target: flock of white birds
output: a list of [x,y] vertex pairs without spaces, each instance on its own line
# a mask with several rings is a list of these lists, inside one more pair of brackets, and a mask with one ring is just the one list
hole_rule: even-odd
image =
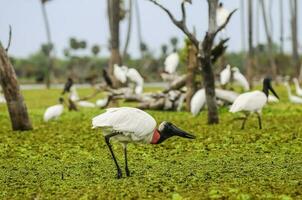
[[[220,85],[224,88],[230,85],[240,86],[245,93],[241,94],[234,91],[220,88],[215,89],[218,105],[231,105],[230,112],[236,112],[244,110],[243,102],[247,103],[246,100],[252,98],[250,104],[257,104],[256,98],[258,97],[257,94],[261,96],[264,93],[261,91],[257,93],[253,92],[247,92],[251,89],[247,80],[237,67],[232,67],[228,64],[220,73]],[[139,95],[143,93],[144,79],[136,69],[125,66],[114,65],[114,75],[120,82],[125,84],[130,82],[134,84],[133,93]],[[168,82],[173,81],[175,77],[179,77],[177,73],[177,68],[179,64],[179,56],[177,52],[173,52],[167,56],[164,63],[164,72],[165,76],[161,76],[170,78],[163,79]],[[72,86],[70,90],[69,99],[76,103],[77,107],[94,108],[102,108],[108,104],[109,97],[98,99],[95,103],[87,101],[81,101],[75,86]],[[197,90],[193,96],[190,103],[190,110],[193,116],[197,116],[204,107],[206,107],[206,100],[205,89],[203,88]],[[64,102],[61,98],[59,104],[47,108],[44,114],[44,121],[46,122],[59,117],[64,112]],[[302,90],[297,79],[293,79],[297,96],[292,94],[290,86],[288,82],[283,82],[288,92],[289,102],[297,104],[302,104]],[[268,95],[264,102],[277,102],[280,100],[273,95]],[[259,103],[260,107],[256,110],[247,110],[247,111],[259,113],[264,105],[263,103]],[[6,103],[4,96],[0,94],[0,103]],[[179,109],[180,110],[182,105],[178,105]]]

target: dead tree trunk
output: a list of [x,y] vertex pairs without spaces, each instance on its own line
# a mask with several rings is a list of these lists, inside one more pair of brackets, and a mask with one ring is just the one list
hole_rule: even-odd
[[47,39],[47,44],[48,52],[47,50],[48,63],[46,75],[46,87],[49,88],[50,88],[51,82],[51,76],[53,69],[53,62],[52,53],[53,45],[51,37],[51,33],[49,23],[47,14],[46,10],[45,5],[46,4],[48,0],[41,0],[41,7],[44,21],[46,33]]
[[187,65],[188,63],[187,73],[186,88],[187,86],[186,99],[186,110],[189,111],[190,111],[190,106],[191,100],[196,90],[196,84],[195,80],[197,69],[197,50],[195,46],[190,42],[189,42],[188,46]]
[[291,22],[292,46],[292,56],[294,64],[295,70],[295,74],[297,78],[299,78],[300,70],[300,63],[298,51],[298,40],[297,17],[297,0],[290,0],[290,8],[291,18]]
[[212,67],[211,54],[212,56],[211,52],[213,45],[215,36],[214,35],[216,31],[217,27],[216,22],[216,12],[218,5],[218,0],[208,0],[209,15],[208,26],[208,31],[206,36],[202,44],[202,48],[198,50],[200,55],[204,54],[202,55],[204,56],[200,58],[200,62],[202,69],[203,81],[205,89],[207,106],[208,106],[208,123],[210,124],[214,124],[219,123],[218,111],[217,107],[215,91],[215,82],[214,75]]
[[[186,22],[186,12],[185,5],[187,1],[183,1],[181,4],[181,10],[182,16],[181,20],[176,20],[170,11],[164,7],[155,0],[148,0],[158,6],[167,13],[171,20],[189,39],[194,45],[198,51],[198,65],[202,71],[203,80],[206,93],[206,100],[208,108],[208,124],[214,124],[219,122],[218,113],[215,94],[215,83],[214,76],[212,68],[212,49],[215,37],[216,37],[217,33],[221,31],[226,26],[230,19],[233,14],[236,10],[232,11],[229,15],[224,23],[220,26],[216,28],[216,9],[218,4],[218,0],[208,0],[209,10],[209,29],[203,41],[198,41],[196,37],[189,31]],[[222,55],[221,53],[216,59]]]
[[277,66],[275,62],[273,50],[273,43],[271,35],[271,30],[269,30],[267,17],[266,12],[264,0],[260,0],[262,13],[263,15],[263,19],[265,30],[266,35],[268,44],[268,54],[271,67],[272,78],[276,79],[277,73]]
[[247,76],[249,84],[252,86],[252,82],[254,61],[254,57],[253,40],[253,5],[252,0],[248,0],[248,52],[247,69]]
[[121,58],[119,50],[120,43],[119,39],[119,35],[120,15],[120,0],[107,0],[108,11],[108,15],[110,32],[110,48],[111,54],[109,64],[109,76],[112,81],[113,87],[117,88],[116,87],[120,86],[120,84],[113,74],[114,64],[116,64],[120,65],[121,63]]
[[5,97],[11,121],[13,131],[14,130],[20,130],[22,131],[27,130],[31,130],[32,126],[28,115],[26,106],[24,102],[23,97],[20,92],[19,87],[17,80],[17,78],[13,67],[9,60],[8,56],[6,52],[0,44],[0,80],[1,84]]

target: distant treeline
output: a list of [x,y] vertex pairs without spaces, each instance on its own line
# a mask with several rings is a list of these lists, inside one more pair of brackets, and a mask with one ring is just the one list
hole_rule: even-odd
[[[52,77],[53,82],[64,82],[68,76],[72,77],[79,83],[85,83],[93,81],[96,82],[102,80],[102,69],[108,66],[108,58],[101,57],[96,55],[86,56],[70,56],[70,55],[63,58],[54,58],[54,66]],[[11,59],[21,83],[40,83],[44,82],[47,71],[48,59],[44,52],[40,51],[26,58],[20,58],[12,57]],[[124,58],[124,65],[136,68],[142,75],[144,77],[146,82],[161,81],[160,74],[163,70],[164,66],[164,60],[167,55],[163,54],[159,57],[155,57],[150,53],[145,53],[141,59],[133,59],[130,57]],[[215,69],[217,75],[226,64],[231,64],[232,66],[236,66],[245,74],[246,58],[245,53],[241,52],[239,53],[226,53],[222,59],[216,64]],[[263,77],[266,74],[270,74],[270,69],[269,60],[264,47],[259,46],[255,58],[256,68],[253,70],[255,79]],[[292,62],[292,57],[288,54],[281,54],[275,53],[275,57],[278,68],[278,74],[282,76],[287,75],[292,75],[295,71]],[[186,54],[185,49],[179,50],[181,61],[178,70],[179,73],[186,73]]]

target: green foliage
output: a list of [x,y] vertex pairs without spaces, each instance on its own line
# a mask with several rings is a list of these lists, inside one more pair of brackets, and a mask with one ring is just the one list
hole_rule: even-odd
[[101,46],[95,45],[93,47],[92,45],[91,51],[94,56],[97,56],[101,50],[100,47]]
[[170,40],[170,42],[173,48],[173,50],[177,50],[178,38],[176,37],[172,37]]
[[[238,121],[231,122],[235,116],[227,112],[225,108],[220,110],[221,121],[219,125],[210,126],[206,125],[206,113],[202,112],[198,117],[193,117],[187,112],[172,112],[148,111],[159,122],[164,120],[171,121],[189,132],[193,133],[197,136],[197,140],[186,140],[182,138],[175,137],[160,145],[129,145],[129,166],[132,173],[132,177],[115,180],[116,170],[100,130],[91,130],[91,119],[104,111],[95,109],[83,109],[79,112],[70,112],[66,110],[59,120],[48,123],[42,122],[43,113],[46,107],[57,103],[57,99],[60,95],[60,90],[43,90],[23,91],[30,115],[34,125],[34,130],[27,132],[10,132],[10,125],[5,104],[0,106],[0,192],[0,199],[176,199],[240,199],[244,200],[253,199],[302,199],[302,174],[301,161],[302,147],[301,106],[288,103],[284,87],[276,87],[282,99],[280,103],[266,106],[263,112],[264,130],[258,130],[256,117],[252,117],[244,131],[240,130]],[[114,142],[113,147],[123,168],[123,153],[121,145]],[[92,90],[78,90],[81,96],[90,94]]]

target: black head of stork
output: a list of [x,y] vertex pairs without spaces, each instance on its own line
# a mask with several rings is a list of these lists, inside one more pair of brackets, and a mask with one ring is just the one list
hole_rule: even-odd
[[177,136],[190,139],[194,139],[196,138],[195,136],[188,133],[182,130],[174,125],[170,122],[167,122],[165,121],[161,123],[158,128],[159,136],[160,134],[158,141],[157,140],[156,144],[160,144],[161,143],[165,140],[173,136]]
[[67,81],[64,86],[64,88],[62,92],[63,95],[66,93],[70,92],[70,89],[73,85],[73,80],[70,76],[67,80]]
[[64,98],[62,97],[61,96],[58,100],[60,104],[64,104]]
[[268,98],[269,91],[271,91],[274,95],[275,97],[279,99],[279,97],[275,91],[274,90],[271,84],[272,79],[268,77],[264,79],[263,82],[263,91]]

